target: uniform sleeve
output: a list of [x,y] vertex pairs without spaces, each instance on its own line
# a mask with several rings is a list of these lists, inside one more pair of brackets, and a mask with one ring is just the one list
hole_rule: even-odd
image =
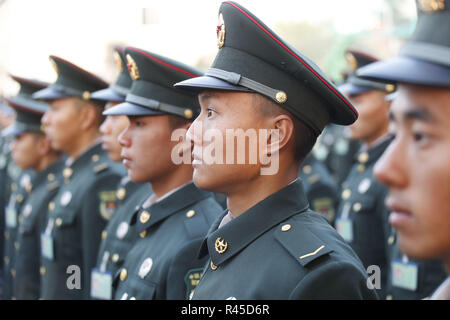
[[168,273],[166,286],[167,298],[169,300],[186,300],[197,285],[200,279],[206,261],[206,257],[199,260],[197,256],[203,239],[199,238],[190,242],[179,251],[172,261]]
[[311,271],[304,277],[290,295],[290,299],[299,300],[371,300],[378,299],[376,292],[367,287],[366,277],[357,267],[350,263],[346,262],[331,262]]
[[120,176],[112,173],[98,178],[97,180],[86,193],[86,198],[84,199],[82,211],[82,237],[83,270],[82,274],[85,291],[88,299],[90,288],[90,277],[91,269],[95,267],[99,247],[101,239],[101,233],[104,229],[108,221],[106,216],[114,211],[115,194],[116,188],[120,180]]

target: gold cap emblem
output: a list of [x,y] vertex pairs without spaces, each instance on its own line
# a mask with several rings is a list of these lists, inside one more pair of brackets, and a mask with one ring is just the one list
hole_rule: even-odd
[[122,72],[124,71],[123,64],[122,60],[119,53],[116,51],[114,51],[113,54],[113,58],[116,65],[120,72]]
[[91,96],[89,91],[84,91],[82,94],[82,98],[85,100],[90,100],[90,96]]
[[132,57],[130,56],[132,55],[127,54],[126,57],[127,63],[127,67],[131,78],[135,81],[139,79],[139,71],[136,63]]
[[394,91],[395,89],[395,85],[391,84],[386,84],[385,87],[386,92],[390,93]]
[[418,5],[419,9],[425,12],[430,13],[437,11],[440,11],[445,9],[445,1],[443,0],[419,0],[418,3]]
[[49,58],[51,65],[55,71],[58,76],[59,74],[59,72],[58,67],[55,61],[53,60],[55,59]]
[[220,254],[224,253],[227,250],[228,244],[225,240],[220,237],[218,237],[215,242],[215,250]]
[[358,64],[356,59],[353,54],[349,52],[349,53],[346,54],[346,59],[349,66],[351,70],[356,70],[358,68]]
[[217,29],[217,44],[219,49],[223,47],[225,40],[225,25],[222,13],[219,14]]

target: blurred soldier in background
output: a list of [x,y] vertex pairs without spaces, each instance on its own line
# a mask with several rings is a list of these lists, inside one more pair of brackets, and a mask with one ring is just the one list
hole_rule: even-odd
[[[185,131],[199,111],[196,95],[173,88],[173,84],[182,80],[200,75],[198,71],[168,58],[135,48],[127,47],[124,52],[133,82],[130,93],[125,97],[127,101],[104,112],[107,116],[127,115],[130,123],[119,139],[122,146],[122,155],[130,177],[133,181],[151,183],[155,193],[134,210],[131,222],[139,236],[126,257],[121,270],[117,273],[113,283],[116,299],[186,299],[197,285],[206,259],[198,260],[197,255],[202,239],[222,209],[215,200],[212,193],[198,189],[192,182],[192,173],[190,143],[185,142]],[[189,162],[177,164],[174,155],[184,157],[185,153]],[[176,129],[182,134],[174,141],[173,134]]]
[[[102,241],[97,258],[96,269],[92,270],[91,297],[101,299],[110,299],[115,295],[112,291],[112,282],[113,276],[122,265],[127,254],[136,240],[137,235],[130,221],[136,207],[144,201],[152,193],[151,186],[147,183],[134,183],[126,173],[122,178],[116,191],[115,209],[112,217],[102,233]],[[98,100],[106,101],[105,111],[118,104],[125,101],[125,96],[130,90],[132,81],[130,77],[122,47],[115,47],[113,53],[116,64],[120,73],[114,84],[107,88],[93,93],[91,97]],[[106,151],[113,162],[122,162],[121,152],[122,148],[118,140],[119,134],[126,129],[129,124],[128,116],[122,115],[108,116],[99,128],[102,135],[102,148]]]
[[42,131],[41,118],[48,107],[47,104],[33,100],[30,94],[47,86],[47,84],[14,76],[11,77],[20,84],[20,90],[18,95],[7,100],[10,105],[16,109],[17,118],[14,124],[6,130],[8,135],[15,137],[12,146],[12,158],[21,170],[33,170],[36,174],[25,188],[28,194],[18,214],[18,231],[14,240],[14,258],[10,258],[11,272],[15,275],[12,279],[12,299],[39,299],[40,235],[46,216],[48,203],[56,193],[59,183],[57,179],[62,167],[62,163],[58,161],[60,157],[60,153],[53,150],[50,146],[50,142]]
[[50,60],[57,74],[57,80],[47,88],[35,93],[33,97],[49,101],[50,107],[45,113],[42,119],[46,134],[50,139],[53,148],[68,154],[63,171],[63,181],[57,195],[49,205],[49,210],[44,233],[41,236],[41,299],[89,299],[91,269],[95,266],[102,231],[114,211],[116,187],[123,175],[123,166],[112,163],[106,152],[101,148],[99,127],[103,119],[102,115],[104,103],[91,98],[91,92],[106,88],[107,84],[98,77],[59,57],[51,56]]
[[[428,297],[436,286],[445,276],[436,261],[426,261],[422,259],[439,259],[444,263],[448,273],[450,269],[450,168],[449,164],[450,152],[450,0],[417,0],[418,18],[416,28],[411,40],[402,47],[398,57],[370,65],[357,71],[360,76],[374,80],[398,83],[398,93],[393,102],[390,113],[390,132],[395,138],[375,167],[376,177],[390,189],[386,202],[390,212],[389,223],[396,229],[398,245],[393,251],[392,261],[391,298],[407,299]],[[448,278],[433,295],[432,299],[450,299],[450,281]]]
[[[391,141],[387,134],[389,121],[388,114],[390,102],[386,100],[386,95],[394,91],[395,85],[365,80],[358,78],[353,72],[339,88],[349,99],[359,112],[359,118],[355,123],[348,127],[350,139],[360,140],[362,145],[352,161],[353,165],[348,177],[342,183],[343,189],[336,222],[336,228],[340,234],[352,247],[361,259],[366,268],[372,265],[379,266],[381,271],[381,286],[379,291],[380,297],[384,298],[387,282],[389,262],[386,240],[388,236],[387,210],[384,201],[388,189],[375,180],[373,173],[373,166]],[[366,54],[353,51],[347,51],[347,59],[352,62],[353,70],[376,61],[377,60]]]

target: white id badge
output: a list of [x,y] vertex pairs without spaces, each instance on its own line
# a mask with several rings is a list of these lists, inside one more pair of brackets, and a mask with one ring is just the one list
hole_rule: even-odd
[[417,289],[418,277],[418,264],[411,262],[405,263],[395,259],[392,263],[392,282],[394,286],[414,291]]
[[6,206],[6,226],[10,228],[16,228],[17,226],[17,210],[13,207],[8,206],[7,208]]
[[346,242],[352,242],[353,240],[353,227],[352,220],[347,218],[338,218],[336,221],[336,229],[339,234],[343,237]]
[[102,272],[97,269],[92,269],[91,274],[91,297],[98,299],[108,300],[112,300],[112,283],[113,277],[111,272]]
[[50,260],[52,260],[54,259],[53,242],[53,237],[45,233],[41,233],[41,250],[42,256]]

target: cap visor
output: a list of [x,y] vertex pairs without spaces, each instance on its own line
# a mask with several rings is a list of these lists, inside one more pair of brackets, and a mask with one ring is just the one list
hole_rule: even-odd
[[11,125],[1,131],[1,136],[4,137],[11,137],[9,136],[15,137],[25,132],[24,128],[21,128],[17,126],[14,124]]
[[40,113],[44,113],[46,112],[48,108],[48,104],[44,103],[40,101],[36,101],[31,99],[24,98],[24,97],[17,96],[15,97],[9,98],[5,98],[6,101],[13,107],[25,108],[27,110],[33,112]]
[[374,89],[368,87],[360,86],[350,83],[345,83],[339,86],[338,87],[339,91],[347,95],[357,95],[369,91]]
[[96,91],[91,94],[91,98],[93,99],[110,102],[124,102],[125,100],[125,96],[119,94],[112,89],[111,88],[108,88],[97,91]]
[[32,97],[34,99],[48,100],[52,100],[64,98],[69,97],[69,95],[68,95],[63,92],[56,90],[50,86],[44,89],[38,91],[33,94]]
[[217,90],[234,91],[253,92],[245,87],[234,85],[220,79],[208,76],[203,76],[199,77],[193,78],[186,80],[174,84],[174,87],[185,90],[196,92],[198,93],[210,89]]
[[166,113],[154,110],[134,104],[128,102],[124,102],[122,103],[117,105],[111,108],[110,108],[103,112],[103,115],[112,116],[116,115],[139,116],[144,116],[159,115],[166,114]]
[[398,57],[370,64],[357,70],[357,75],[360,77],[372,80],[387,82],[405,83],[436,86],[450,86],[450,68],[440,65],[399,55]]

